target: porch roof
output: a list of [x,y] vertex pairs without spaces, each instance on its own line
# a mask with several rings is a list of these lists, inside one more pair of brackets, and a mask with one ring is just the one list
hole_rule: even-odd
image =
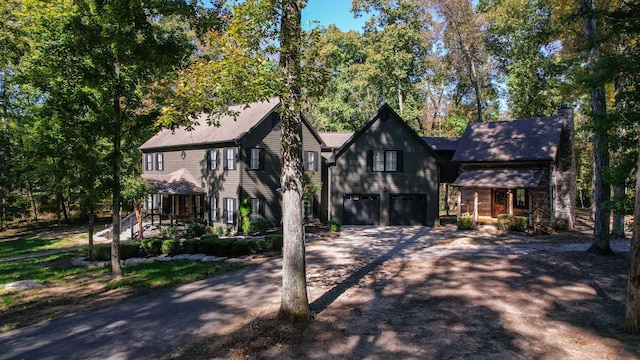
[[197,185],[197,182],[187,169],[181,168],[183,169],[178,170],[167,175],[163,175],[150,173],[141,174],[143,178],[148,179],[154,182],[156,186],[156,193],[160,194],[175,195],[195,195],[206,194],[206,191],[201,186]]
[[525,188],[534,188],[538,186],[544,174],[544,170],[514,169],[483,169],[479,170],[466,170],[461,173],[452,185],[460,187],[481,188],[504,188],[508,189]]

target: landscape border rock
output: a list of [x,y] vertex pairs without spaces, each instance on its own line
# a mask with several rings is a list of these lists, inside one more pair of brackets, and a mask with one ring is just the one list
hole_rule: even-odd
[[15,282],[6,284],[4,287],[5,291],[19,291],[37,288],[39,288],[45,286],[32,280],[22,280]]

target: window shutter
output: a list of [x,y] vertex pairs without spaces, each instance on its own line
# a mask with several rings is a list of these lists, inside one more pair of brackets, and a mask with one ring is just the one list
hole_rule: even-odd
[[263,148],[262,147],[259,151],[259,170],[264,170],[265,168],[265,149]]
[[303,151],[303,171],[307,171],[308,167],[308,151]]
[[404,167],[403,166],[403,151],[397,151],[397,171],[399,172],[403,172]]
[[368,150],[366,155],[367,157],[366,162],[367,160],[367,172],[372,172],[373,170],[373,152],[372,150]]
[[265,199],[261,199],[263,198],[259,199],[259,215],[263,217],[265,216],[265,211],[264,207],[265,203]]
[[246,148],[245,151],[245,159],[246,169],[251,169],[252,148]]
[[223,165],[222,169],[228,169],[227,152],[226,148],[223,148],[222,153],[223,151]]
[[314,166],[314,171],[318,172],[319,168],[320,159],[319,152],[314,152],[314,159],[315,157]]
[[227,215],[228,211],[227,210],[227,206],[228,198],[223,198],[223,209],[221,219],[222,222],[226,223],[227,221]]

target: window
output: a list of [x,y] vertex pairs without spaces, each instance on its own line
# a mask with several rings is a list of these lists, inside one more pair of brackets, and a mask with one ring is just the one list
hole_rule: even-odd
[[317,171],[319,167],[319,161],[318,152],[310,151],[305,151],[304,154],[304,159],[303,157],[304,162],[303,166],[305,171]]
[[384,151],[374,151],[373,154],[373,171],[384,171],[385,167],[385,160]]
[[208,154],[209,156],[209,169],[213,171],[217,170],[218,168],[218,150],[216,149],[210,149]]
[[402,171],[402,151],[390,150],[383,151],[381,150],[372,151],[370,150],[367,154],[368,171],[381,172],[398,172]]
[[214,222],[218,221],[218,204],[217,197],[213,196],[211,196],[210,199],[210,213],[211,221]]
[[264,170],[264,149],[260,148],[248,148],[247,151],[247,158],[249,169],[254,170]]
[[236,168],[236,149],[234,148],[227,148],[225,149],[224,150],[224,157],[225,169],[230,170],[235,170]]
[[516,189],[515,192],[514,202],[514,206],[520,208],[527,208],[526,191],[525,189]]
[[251,198],[251,220],[254,220],[263,217],[263,199],[257,198]]
[[154,154],[148,153],[146,154],[145,155],[145,171],[152,171],[153,169],[153,155]]
[[159,171],[163,171],[164,168],[163,163],[163,153],[156,153],[156,170]]
[[224,218],[224,222],[228,224],[234,224],[235,220],[235,199],[233,198],[224,198],[223,208]]

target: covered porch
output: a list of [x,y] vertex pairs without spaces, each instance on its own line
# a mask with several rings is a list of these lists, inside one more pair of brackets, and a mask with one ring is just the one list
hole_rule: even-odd
[[452,185],[459,187],[458,198],[458,211],[457,216],[472,216],[475,222],[494,223],[500,214],[524,217],[528,217],[528,223],[531,227],[536,220],[535,211],[537,191],[544,176],[544,170],[514,169],[477,169],[475,170],[466,170],[461,173]]
[[180,223],[191,222],[206,222],[206,203],[205,199],[206,191],[196,183],[195,178],[184,168],[170,174],[164,175],[146,173],[141,176],[146,179],[153,181],[156,189],[155,193],[149,196],[146,201],[145,206],[146,213],[152,224],[157,220],[161,226],[164,220],[168,225],[172,226]]

